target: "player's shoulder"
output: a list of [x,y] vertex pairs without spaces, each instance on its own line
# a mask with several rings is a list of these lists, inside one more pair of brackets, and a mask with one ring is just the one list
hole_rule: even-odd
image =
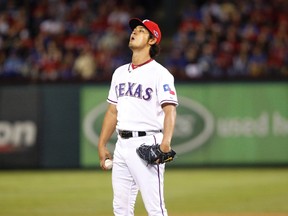
[[152,66],[153,68],[154,66],[154,71],[158,73],[160,74],[158,75],[165,75],[170,76],[174,77],[173,76],[167,68],[160,63],[155,60],[151,63],[153,63]]
[[117,68],[116,68],[115,72],[127,71],[128,68],[130,63],[125,63],[127,64],[122,65]]
[[115,69],[114,74],[113,72],[113,76],[116,76],[120,74],[124,73],[128,71],[129,64],[128,63],[123,65],[122,65]]

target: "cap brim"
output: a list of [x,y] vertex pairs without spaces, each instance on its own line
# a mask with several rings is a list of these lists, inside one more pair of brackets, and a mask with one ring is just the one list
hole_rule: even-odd
[[146,29],[146,27],[142,22],[140,19],[136,18],[132,18],[131,20],[130,18],[129,25],[132,31],[138,26],[141,25],[139,26],[144,26]]

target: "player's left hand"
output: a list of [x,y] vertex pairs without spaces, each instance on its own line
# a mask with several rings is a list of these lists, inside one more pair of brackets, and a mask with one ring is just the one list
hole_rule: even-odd
[[153,165],[158,164],[162,164],[164,163],[173,161],[174,158],[176,154],[176,152],[170,148],[171,149],[167,152],[163,152],[160,148],[160,146],[159,144],[149,145],[142,144],[139,148],[136,149],[136,151],[140,158],[141,158],[149,164]]
[[159,146],[160,150],[164,153],[167,153],[171,151],[171,147],[167,145],[162,144]]

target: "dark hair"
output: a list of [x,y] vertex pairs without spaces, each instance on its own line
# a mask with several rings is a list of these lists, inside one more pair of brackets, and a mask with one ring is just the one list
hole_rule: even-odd
[[[150,48],[150,49],[149,53],[151,58],[153,58],[157,56],[158,54],[159,56],[160,50],[160,45],[155,43],[156,44],[153,44]],[[150,33],[149,39],[153,39],[155,37]]]

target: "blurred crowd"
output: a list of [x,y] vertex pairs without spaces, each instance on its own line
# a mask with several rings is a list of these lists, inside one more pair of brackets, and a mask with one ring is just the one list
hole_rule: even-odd
[[[79,81],[108,81],[117,67],[130,61],[130,51],[127,47],[130,30],[127,23],[131,17],[147,18],[151,16],[151,8],[156,8],[154,1],[120,0],[30,0],[24,1],[9,0],[0,2],[0,81],[13,80],[25,80],[30,82]],[[205,79],[269,78],[288,78],[288,1],[284,0],[267,1],[263,0],[208,0],[206,1],[184,1],[177,17],[177,22],[174,35],[164,35],[160,62],[165,65],[178,80]]]
[[192,0],[181,9],[180,20],[177,33],[174,35],[172,43],[169,49],[171,53],[166,62],[172,72],[180,79],[195,79],[199,78],[218,79],[228,79],[233,80],[241,78],[256,79],[280,79],[288,77],[288,0],[275,0],[271,1],[259,0],[209,0],[201,4],[196,4]]
[[133,15],[141,18],[146,15],[144,7],[136,1],[99,0],[94,1],[88,0],[43,0],[39,1],[35,0],[23,1],[9,0],[2,2],[0,16],[0,79],[5,80],[26,80],[38,82],[54,81],[65,80],[63,81],[80,80],[109,80],[115,68],[129,60],[130,54],[127,47],[129,34],[128,25],[128,21]]

